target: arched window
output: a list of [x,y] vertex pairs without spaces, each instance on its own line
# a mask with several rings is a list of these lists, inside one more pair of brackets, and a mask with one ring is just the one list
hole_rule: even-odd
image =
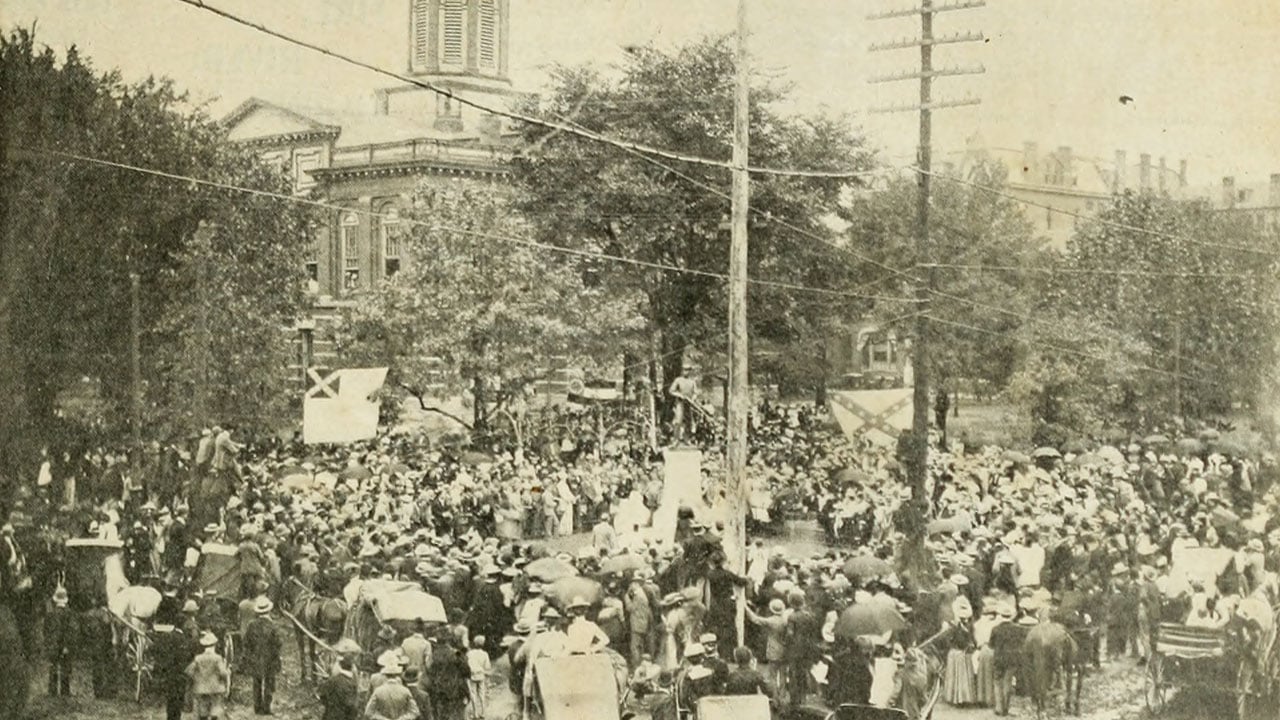
[[398,210],[393,206],[387,206],[380,212],[379,223],[379,231],[384,267],[384,279],[393,277],[401,270],[403,259],[403,236],[401,231]]
[[360,262],[358,236],[358,231],[360,222],[357,214],[353,212],[348,212],[341,215],[340,226],[340,239],[342,256],[343,278],[343,290],[348,292],[359,288]]

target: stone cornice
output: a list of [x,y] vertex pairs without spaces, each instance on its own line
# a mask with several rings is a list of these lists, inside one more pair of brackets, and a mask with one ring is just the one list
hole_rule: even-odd
[[498,177],[510,175],[511,169],[501,164],[486,165],[444,162],[430,159],[418,159],[399,162],[342,166],[332,166],[309,171],[312,176],[322,183],[337,179],[398,176],[428,173],[438,175],[469,177]]

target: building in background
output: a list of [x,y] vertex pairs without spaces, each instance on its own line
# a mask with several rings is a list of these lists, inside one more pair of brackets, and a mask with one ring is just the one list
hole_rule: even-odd
[[297,328],[299,378],[305,378],[307,368],[329,369],[334,366],[333,344],[321,331],[360,292],[396,275],[408,260],[403,248],[399,216],[411,204],[414,190],[421,182],[487,184],[506,182],[515,134],[503,118],[458,102],[459,98],[497,109],[506,109],[524,96],[512,88],[509,76],[509,0],[412,0],[406,3],[406,77],[448,91],[447,95],[409,83],[374,89],[368,111],[296,106],[251,97],[222,120],[229,139],[253,149],[291,175],[295,193],[346,209],[330,211],[312,231],[305,263],[314,310]]
[[1271,173],[1268,182],[1248,183],[1238,183],[1236,178],[1232,176],[1223,177],[1219,185],[1189,188],[1185,194],[1187,199],[1201,199],[1209,203],[1211,207],[1220,212],[1235,214],[1245,217],[1259,230],[1265,229],[1280,232],[1280,173]]

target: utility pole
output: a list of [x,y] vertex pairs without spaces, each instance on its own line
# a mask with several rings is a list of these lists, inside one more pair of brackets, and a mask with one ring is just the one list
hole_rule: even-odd
[[130,271],[130,331],[131,387],[131,428],[133,452],[131,454],[131,467],[135,483],[141,468],[143,397],[140,346],[141,324],[140,291],[140,277],[138,271]]
[[[749,489],[747,479],[747,431],[749,407],[747,304],[749,177],[748,173],[750,68],[747,47],[747,0],[738,0],[734,100],[734,117],[732,163],[730,272],[729,293],[729,354],[727,428],[727,498],[730,512],[726,522],[725,553],[734,572],[745,574],[745,515],[748,507]],[[739,644],[744,640],[744,596],[739,592],[736,611],[736,625]]]
[[197,310],[197,362],[193,404],[193,419],[197,430],[208,426],[208,395],[210,384],[211,331],[209,325],[209,308],[210,304],[209,291],[209,273],[211,258],[212,238],[216,229],[214,225],[201,220],[194,236],[196,254],[197,288],[198,301]]
[[930,347],[928,310],[931,296],[936,287],[936,270],[932,265],[932,245],[930,233],[932,112],[939,108],[978,104],[979,100],[973,98],[951,101],[933,101],[932,82],[935,77],[984,73],[984,68],[955,68],[935,70],[933,64],[933,50],[936,45],[983,41],[983,35],[968,33],[936,38],[933,31],[933,20],[937,13],[982,7],[982,0],[934,6],[933,0],[922,0],[919,7],[871,15],[868,19],[875,20],[920,16],[920,38],[871,45],[871,52],[918,47],[920,54],[920,71],[873,78],[871,83],[919,80],[919,105],[876,108],[873,112],[919,111],[917,219],[916,252],[918,266],[928,266],[926,279],[916,278],[917,313],[914,322],[912,369],[913,373],[913,417],[910,457],[906,463],[913,504],[905,558],[909,567],[918,573],[929,567],[923,546],[929,498],[927,491],[927,468],[930,401]]

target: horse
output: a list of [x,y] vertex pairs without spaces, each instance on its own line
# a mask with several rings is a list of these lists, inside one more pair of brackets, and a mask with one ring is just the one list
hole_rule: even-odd
[[348,609],[344,599],[321,596],[295,578],[290,579],[296,593],[290,604],[290,610],[295,619],[295,635],[299,650],[302,680],[315,679],[317,637],[330,645],[336,644],[342,634]]
[[1029,672],[1030,695],[1035,705],[1037,718],[1043,717],[1060,673],[1064,698],[1064,712],[1080,715],[1080,697],[1086,660],[1075,640],[1065,626],[1057,622],[1045,620],[1029,630],[1023,645],[1023,653]]

